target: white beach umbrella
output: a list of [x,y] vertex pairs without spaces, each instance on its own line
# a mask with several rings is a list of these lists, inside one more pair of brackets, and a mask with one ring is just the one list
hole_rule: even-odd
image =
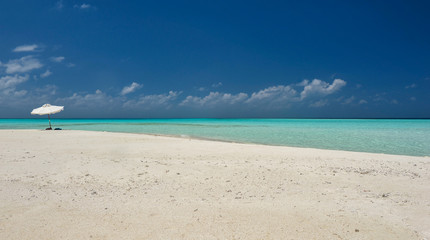
[[53,129],[51,128],[50,115],[52,114],[60,112],[64,110],[64,106],[53,106],[49,104],[44,104],[43,106],[32,110],[31,114],[34,115],[48,115],[49,123],[49,129]]

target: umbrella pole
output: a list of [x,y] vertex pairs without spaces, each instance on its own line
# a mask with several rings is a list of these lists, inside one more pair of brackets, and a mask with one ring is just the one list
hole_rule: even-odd
[[50,114],[48,114],[49,124],[49,126],[52,130],[50,118]]

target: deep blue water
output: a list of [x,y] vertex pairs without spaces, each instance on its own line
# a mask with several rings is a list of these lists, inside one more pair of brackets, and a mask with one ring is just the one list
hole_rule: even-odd
[[[60,127],[64,129],[119,132],[159,134],[195,137],[229,141],[315,148],[394,154],[418,156],[430,156],[430,120],[415,119],[411,120],[395,119],[57,119],[52,119],[53,127]],[[48,125],[48,119],[0,119],[0,129],[45,129]]]

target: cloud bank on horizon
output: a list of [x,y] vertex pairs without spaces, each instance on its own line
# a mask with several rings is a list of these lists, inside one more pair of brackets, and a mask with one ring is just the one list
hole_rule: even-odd
[[[53,74],[50,70],[52,63],[63,63],[65,56],[41,58],[33,55],[26,55],[0,64],[0,69],[4,72],[0,76],[0,103],[5,107],[27,110],[44,103],[49,103],[66,106],[72,112],[66,117],[118,117],[118,113],[125,114],[126,117],[288,117],[289,109],[300,108],[310,109],[327,107],[331,104],[356,106],[367,104],[371,101],[398,104],[397,100],[378,95],[369,99],[359,99],[354,96],[346,97],[341,95],[341,90],[348,84],[345,80],[337,78],[330,83],[316,78],[310,81],[306,79],[300,82],[283,85],[270,86],[250,93],[243,92],[235,93],[212,91],[202,96],[186,95],[184,90],[170,90],[164,93],[154,94],[136,93],[143,88],[143,84],[135,82],[125,86],[119,91],[112,90],[109,94],[97,88],[93,92],[83,91],[75,92],[69,96],[62,96],[58,94],[58,87],[54,84],[48,84],[32,89],[22,89],[20,86],[31,79],[30,74],[36,82],[38,78],[48,78]],[[13,52],[30,52],[37,48],[37,44],[14,47]],[[218,88],[223,86],[223,82],[217,82],[203,89]],[[405,86],[406,89],[415,88],[416,83]]]
[[[184,95],[184,90],[170,90],[166,93],[156,94],[137,94],[133,96],[127,96],[142,89],[144,85],[133,81],[130,85],[124,86],[121,91],[113,91],[110,95],[99,89],[95,89],[93,93],[75,92],[70,96],[57,96],[58,87],[54,85],[47,85],[34,89],[20,89],[20,85],[28,81],[32,73],[35,79],[49,77],[53,74],[49,69],[49,62],[61,63],[66,57],[52,57],[42,60],[32,55],[28,55],[23,57],[9,60],[5,63],[0,63],[0,68],[3,68],[5,74],[0,79],[0,88],[2,92],[1,103],[19,107],[25,106],[31,108],[37,103],[49,102],[66,106],[78,112],[81,108],[85,113],[102,112],[109,109],[108,113],[121,109],[135,113],[142,109],[142,114],[134,114],[134,116],[145,117],[145,111],[165,111],[166,116],[174,108],[192,110],[199,112],[214,110],[221,111],[226,108],[248,109],[254,112],[261,108],[268,110],[288,109],[293,104],[313,106],[321,99],[340,91],[347,83],[341,79],[334,79],[332,83],[326,82],[318,79],[308,80],[293,84],[272,86],[250,93],[231,93],[215,91],[211,91],[205,96]],[[224,85],[219,82],[211,85],[212,89]],[[28,46],[19,46],[14,49],[22,49]],[[36,73],[45,67],[41,73]],[[46,61],[46,65],[41,63]]]
[[[0,29],[0,35],[5,36],[0,49],[0,118],[17,117],[29,117],[30,110],[45,103],[66,106],[61,117],[234,117],[287,117],[370,118],[387,117],[430,118],[430,98],[428,94],[430,83],[429,60],[425,57],[430,51],[426,39],[430,40],[429,33],[421,31],[430,17],[418,12],[421,7],[412,8],[416,11],[404,13],[422,17],[420,24],[411,20],[402,23],[423,40],[401,40],[380,44],[379,40],[397,36],[402,29],[392,32],[378,26],[372,26],[363,19],[362,23],[346,19],[348,30],[343,24],[319,17],[325,10],[330,11],[330,7],[317,2],[310,10],[298,3],[273,9],[259,16],[266,21],[259,22],[253,17],[256,13],[253,5],[243,8],[234,4],[228,5],[241,21],[230,16],[225,19],[219,17],[225,9],[198,3],[191,7],[172,2],[171,9],[154,3],[124,4],[119,6],[109,1],[97,4],[91,1],[75,2],[60,0],[49,6],[41,6],[29,1],[30,15],[34,20],[27,29],[22,28],[13,10],[19,11],[19,4],[0,3],[0,14],[12,20],[11,28]],[[341,7],[346,12],[360,18],[363,9],[358,12],[348,4]],[[314,10],[315,16],[305,20],[312,23],[301,22],[301,13]],[[399,46],[408,46],[408,50],[398,50],[397,56],[388,52]],[[306,41],[313,34],[322,36],[318,41]],[[376,17],[399,21],[388,15],[375,14]],[[47,26],[51,27],[50,38],[43,36]],[[106,16],[106,11],[116,12],[118,18]],[[36,10],[45,10],[45,20]],[[291,7],[290,18],[283,13]],[[358,39],[344,38],[347,33]],[[404,8],[394,5],[392,11]],[[33,25],[35,32],[27,33]],[[196,11],[207,12],[200,16]],[[76,18],[73,23],[68,18]],[[22,43],[16,39],[26,39]],[[345,35],[339,34],[341,28]]]
[[[340,91],[347,83],[341,79],[335,79],[330,83],[318,79],[308,80],[287,85],[267,86],[269,87],[250,93],[232,93],[216,91],[210,91],[206,96],[185,95],[183,90],[170,90],[165,93],[155,94],[136,94],[139,90],[143,88],[143,84],[135,82],[125,86],[119,91],[113,91],[110,95],[99,89],[95,89],[92,93],[84,92],[75,92],[69,96],[61,96],[57,94],[58,87],[54,85],[47,85],[34,89],[20,89],[20,85],[28,81],[32,73],[36,80],[38,76],[45,79],[53,74],[50,70],[49,60],[55,63],[61,63],[66,57],[49,57],[43,60],[33,55],[28,55],[15,59],[11,59],[4,63],[0,63],[0,67],[4,72],[0,79],[0,88],[2,92],[1,103],[19,107],[25,106],[29,108],[34,107],[36,103],[41,104],[47,102],[62,105],[77,112],[80,108],[83,112],[111,113],[117,111],[138,113],[142,109],[142,114],[134,114],[135,117],[146,117],[145,112],[154,112],[167,111],[163,115],[169,116],[168,112],[174,109],[179,109],[204,113],[202,117],[207,116],[209,111],[214,110],[221,112],[227,108],[249,109],[249,116],[253,116],[252,112],[258,112],[259,107],[265,110],[276,111],[290,108],[292,104],[298,104],[304,106],[320,106],[317,103],[323,98],[327,105],[329,101],[324,98]],[[212,88],[217,88],[223,85],[220,81],[211,85]],[[14,49],[30,49],[25,46],[19,46]],[[174,111],[173,117],[177,114],[181,116],[178,112]],[[127,96],[135,92],[135,96]]]

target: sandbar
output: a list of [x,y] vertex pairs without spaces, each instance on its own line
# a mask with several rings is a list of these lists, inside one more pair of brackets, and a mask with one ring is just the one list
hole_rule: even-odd
[[227,239],[430,239],[430,158],[381,154],[221,142],[196,139],[138,134],[84,131],[0,130],[0,239]]

